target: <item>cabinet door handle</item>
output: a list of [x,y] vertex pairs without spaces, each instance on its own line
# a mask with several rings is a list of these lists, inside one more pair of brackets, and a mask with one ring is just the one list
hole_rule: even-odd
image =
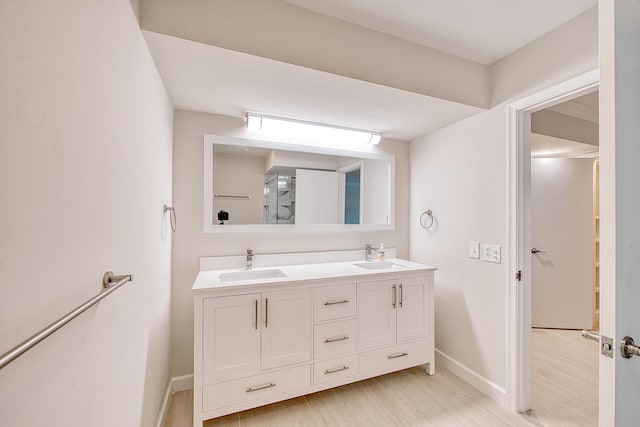
[[245,390],[246,393],[249,393],[258,391],[274,387],[277,385],[274,383],[270,383],[267,385],[263,386],[254,388],[250,387]]
[[329,339],[325,339],[324,342],[325,343],[331,343],[345,340],[349,339],[349,336],[341,336],[343,337]]
[[256,298],[255,303],[255,330],[259,329],[258,328],[258,301]]
[[392,306],[395,310],[396,306],[396,285],[394,284],[392,288]]
[[327,370],[324,371],[325,376],[326,375],[335,373],[350,369],[349,368],[349,366],[345,366],[347,365],[338,368]]
[[269,327],[268,326],[268,298],[266,298],[265,301],[265,328]]
[[341,304],[349,303],[349,300],[344,300],[340,301],[330,302],[325,302],[324,305],[327,306]]
[[403,286],[402,282],[399,286],[400,292],[400,298],[399,305],[402,309],[403,305]]
[[389,354],[388,359],[394,359],[407,356],[409,354],[405,352],[403,352],[403,353],[395,355],[390,355]]

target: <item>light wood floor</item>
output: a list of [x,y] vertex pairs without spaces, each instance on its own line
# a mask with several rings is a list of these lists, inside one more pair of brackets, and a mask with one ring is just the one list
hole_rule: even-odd
[[[581,339],[579,331],[533,330],[533,365],[534,397],[533,409],[526,415],[512,413],[481,393],[442,367],[438,367],[436,376],[427,376],[422,368],[415,368],[320,392],[207,421],[204,427],[223,426],[319,426],[387,427],[398,426],[488,426],[597,426],[597,343]],[[189,390],[173,394],[164,427],[189,427],[193,425],[192,410],[193,392]]]
[[572,426],[581,427],[598,426],[598,367],[599,343],[592,341],[588,341],[581,337],[581,331],[544,329],[532,329],[532,359],[533,401],[532,410],[527,414],[529,419],[534,420],[543,426]]

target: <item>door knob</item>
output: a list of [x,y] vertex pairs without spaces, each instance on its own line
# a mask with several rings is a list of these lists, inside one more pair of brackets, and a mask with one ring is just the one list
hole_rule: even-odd
[[640,356],[640,348],[635,345],[633,338],[625,336],[622,341],[620,345],[621,357],[628,359],[635,355],[636,356]]
[[546,251],[542,251],[537,249],[537,247],[536,249],[535,247],[531,249],[531,253],[534,254],[543,253],[547,253]]

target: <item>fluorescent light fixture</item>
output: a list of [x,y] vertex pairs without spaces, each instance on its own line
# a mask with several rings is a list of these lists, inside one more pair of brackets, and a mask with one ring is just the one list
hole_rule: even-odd
[[247,113],[247,127],[252,130],[260,131],[262,133],[274,136],[289,138],[304,142],[330,142],[343,144],[365,144],[378,145],[381,140],[381,133],[364,130],[348,128],[324,124],[265,115],[256,113]]

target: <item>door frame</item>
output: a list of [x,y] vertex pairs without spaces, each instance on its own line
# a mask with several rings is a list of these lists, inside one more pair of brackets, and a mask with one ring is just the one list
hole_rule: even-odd
[[[520,99],[508,104],[508,235],[507,326],[507,382],[506,387],[508,408],[518,412],[524,412],[531,408],[532,399],[531,344],[531,259],[530,255],[531,239],[531,208],[530,204],[531,190],[530,162],[531,150],[530,146],[531,114],[538,111],[594,91],[599,87],[599,70],[595,69]],[[517,277],[519,272],[520,281]]]

